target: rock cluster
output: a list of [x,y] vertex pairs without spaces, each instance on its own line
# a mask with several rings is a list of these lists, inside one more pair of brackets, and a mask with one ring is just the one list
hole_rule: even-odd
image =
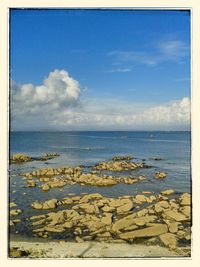
[[116,156],[111,159],[114,161],[125,161],[123,160],[128,161],[129,161],[133,159],[133,157],[128,155],[124,156]]
[[163,194],[164,190],[160,195],[145,195],[127,196],[116,198],[107,198],[97,193],[81,196],[76,196],[65,198],[60,200],[54,199],[43,202],[36,202],[32,204],[32,208],[43,210],[54,209],[59,206],[66,206],[69,208],[53,212],[31,217],[33,228],[33,232],[38,236],[46,238],[52,233],[65,233],[65,236],[73,236],[77,242],[82,242],[90,240],[113,242],[142,242],[151,241],[151,238],[156,238],[156,242],[160,243],[173,250],[177,249],[181,241],[185,242],[190,240],[191,204],[190,194],[186,193],[174,199],[172,190],[170,193],[170,198]]
[[[20,209],[15,208],[17,207],[17,204],[13,202],[10,202],[9,206],[10,208],[10,217],[13,219],[10,219],[10,226],[13,226],[18,223],[22,221],[19,219],[14,219],[12,218],[22,213],[22,210]],[[16,209],[13,209],[14,208]]]
[[32,160],[32,158],[25,154],[23,154],[19,153],[19,154],[12,155],[10,159],[10,162],[13,163],[19,163],[28,162]]
[[36,187],[38,183],[42,183],[41,187],[43,191],[47,191],[53,188],[58,187],[62,187],[68,184],[73,184],[78,183],[81,185],[104,186],[112,186],[118,184],[118,183],[133,184],[146,179],[144,175],[134,176],[128,176],[114,177],[110,175],[98,174],[94,171],[90,173],[83,173],[81,167],[77,167],[73,168],[69,167],[64,168],[47,168],[41,169],[28,173],[23,174],[23,178],[27,180],[27,187]]
[[43,161],[46,161],[54,158],[60,156],[58,153],[47,153],[41,157],[42,162]]
[[46,153],[46,154],[42,156],[37,158],[38,157],[34,158],[29,156],[28,155],[19,153],[19,154],[12,155],[10,159],[10,163],[12,164],[13,163],[23,163],[31,161],[36,160],[46,161],[54,158],[60,156],[58,153]]
[[81,167],[74,167],[76,168],[68,167],[63,167],[61,168],[44,168],[28,173],[23,174],[23,176],[28,178],[31,177],[52,177],[57,175],[66,174],[70,175],[77,176],[81,174]]
[[140,163],[130,162],[129,160],[125,161],[124,160],[122,161],[120,160],[118,161],[114,160],[116,161],[112,161],[104,162],[100,163],[93,167],[93,169],[98,170],[118,171],[123,171],[134,170],[139,168],[143,168],[145,167],[144,163]]

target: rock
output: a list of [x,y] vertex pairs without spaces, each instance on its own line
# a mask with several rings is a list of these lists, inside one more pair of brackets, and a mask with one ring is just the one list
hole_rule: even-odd
[[79,196],[75,196],[71,197],[71,200],[74,202],[76,202],[80,200],[82,198]]
[[139,226],[143,226],[149,223],[154,222],[157,218],[158,217],[151,215],[153,216],[150,216],[146,215],[148,216],[139,217],[134,219],[133,221],[135,225]]
[[189,206],[184,206],[180,208],[180,212],[184,214],[186,217],[190,218],[191,216],[191,207]]
[[168,202],[170,202],[170,208],[174,210],[178,210],[180,207],[178,203],[176,203],[175,199],[172,199]]
[[58,153],[47,153],[41,157],[42,162],[43,161],[46,161],[54,158],[60,156]]
[[133,204],[131,200],[129,199],[124,199],[126,200],[122,206],[117,207],[117,214],[121,214],[125,213],[129,211],[133,208]]
[[46,219],[42,219],[37,221],[32,222],[32,226],[36,226],[44,224],[46,221]]
[[[115,207],[116,208],[124,205],[127,204],[127,199],[110,199],[108,203],[109,206],[111,207]],[[129,199],[128,201],[130,201]]]
[[92,168],[95,170],[100,170],[117,171],[117,172],[119,171],[134,170],[139,168],[143,168],[144,167],[144,163],[137,163],[123,160],[124,161],[119,160],[121,161],[112,161],[104,162],[100,163],[94,167]]
[[28,180],[27,183],[27,187],[36,187],[36,182],[32,180]]
[[137,215],[138,217],[142,217],[148,214],[148,210],[147,209],[143,209],[139,211],[138,210]]
[[115,207],[110,207],[107,205],[106,205],[102,208],[100,209],[104,212],[111,212],[115,211]]
[[114,161],[125,161],[123,160],[129,161],[133,159],[133,157],[128,155],[126,156],[116,156],[111,159]]
[[14,226],[14,224],[12,220],[9,221],[9,226]]
[[26,257],[30,254],[29,252],[19,248],[11,248],[9,252],[9,256],[12,258],[19,258]]
[[30,217],[30,219],[31,221],[38,220],[46,218],[46,215],[37,215]]
[[174,220],[178,222],[186,221],[188,220],[186,216],[179,212],[171,210],[166,210],[165,212],[164,210],[163,217],[164,218],[171,220]]
[[132,184],[138,182],[138,180],[136,179],[131,178],[127,177],[123,177],[122,179],[121,177],[121,181],[122,181],[126,184]]
[[166,190],[165,190],[161,192],[161,195],[167,196],[173,194],[174,194],[174,190],[170,189]]
[[61,226],[67,229],[71,229],[74,225],[75,224],[71,221],[68,221],[66,222]]
[[146,180],[146,177],[144,175],[140,175],[139,177],[138,175],[138,179],[141,181]]
[[17,204],[13,202],[10,202],[9,207],[12,208],[17,206]]
[[48,184],[44,184],[43,186],[42,184],[42,190],[45,191],[49,191],[50,189],[49,185]]
[[171,233],[166,233],[162,234],[159,236],[161,241],[165,246],[170,248],[171,250],[175,250],[177,247],[177,239],[175,234]]
[[54,188],[58,187],[58,188],[62,187],[66,185],[66,181],[65,183],[64,181],[60,179],[54,178],[53,180],[48,183],[48,184],[50,188]]
[[58,226],[49,226],[51,225],[47,226],[43,229],[45,229],[45,231],[55,233],[60,233],[65,231],[66,230],[62,227]]
[[178,227],[179,223],[177,222],[169,222],[168,225],[169,231],[170,233],[174,233],[174,234],[178,232]]
[[118,220],[113,224],[112,229],[115,232],[129,227],[133,225],[139,226],[143,226],[147,224],[147,223],[154,222],[157,217],[155,216],[145,216],[136,218],[136,214],[131,214],[119,220]]
[[146,202],[146,196],[144,195],[136,195],[135,198],[135,202],[138,204]]
[[139,238],[152,237],[157,236],[162,234],[167,233],[168,229],[166,225],[164,224],[156,224],[158,225],[151,226],[146,228],[133,231],[125,233],[118,234],[121,239],[126,239],[124,240]]
[[85,204],[80,204],[79,207],[85,211],[85,212],[90,214],[95,213],[99,213],[99,210],[97,206],[96,205],[92,205],[87,203],[83,203]]
[[134,224],[135,224],[133,220],[136,216],[136,214],[132,214],[130,215],[129,215],[123,218],[118,220],[113,224],[112,229],[115,232],[130,226]]
[[62,202],[63,205],[71,205],[73,202],[74,201],[70,198],[63,198],[61,202]]
[[45,201],[42,206],[43,211],[44,210],[53,209],[57,207],[57,204],[58,200],[56,199],[50,199],[52,200]]
[[156,172],[155,177],[157,179],[162,179],[166,177],[168,175],[166,173],[162,172]]
[[12,209],[14,210],[10,210],[10,216],[16,216],[20,214],[21,212],[22,214],[22,210],[18,209]]
[[87,173],[89,174],[83,174],[77,179],[74,178],[73,180],[76,182],[83,184],[89,185],[104,186],[110,186],[115,185],[117,184],[117,180],[114,179],[110,177],[102,177],[95,174],[91,174]]
[[168,202],[166,201],[160,201],[154,205],[154,208],[157,213],[159,213],[163,211],[165,209],[169,208],[170,206]]
[[15,224],[16,224],[22,221],[19,219],[15,219],[11,221]]
[[43,206],[42,204],[36,201],[37,202],[33,202],[31,205],[32,208],[35,209],[41,210]]
[[19,154],[12,155],[10,159],[11,163],[20,163],[27,162],[32,160],[31,157],[30,157],[25,154],[17,153]]
[[153,193],[150,191],[142,191],[142,194],[146,194],[149,195]]
[[158,157],[154,157],[149,159],[154,160],[159,161],[163,159],[159,157]]
[[103,223],[106,225],[111,225],[112,223],[112,215],[113,217],[112,213],[104,213],[102,218],[101,221]]
[[80,203],[86,203],[91,200],[94,199],[101,199],[102,197],[103,196],[98,193],[94,193],[92,194],[86,195],[81,198],[79,202]]
[[191,205],[191,197],[189,193],[185,193],[181,195],[179,199],[181,207],[182,206]]

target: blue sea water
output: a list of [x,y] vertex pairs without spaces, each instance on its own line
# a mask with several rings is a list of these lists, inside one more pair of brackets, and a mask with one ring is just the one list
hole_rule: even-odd
[[[145,191],[150,191],[156,193],[169,188],[173,188],[176,193],[191,192],[191,158],[190,153],[191,149],[190,136],[190,132],[153,132],[107,131],[89,132],[11,132],[10,137],[10,154],[19,153],[25,153],[33,157],[37,157],[50,152],[60,153],[60,157],[55,158],[46,162],[39,161],[35,161],[22,164],[14,164],[10,165],[10,201],[15,201],[23,211],[21,217],[22,221],[27,217],[34,214],[38,214],[38,212],[30,208],[32,202],[36,200],[45,200],[53,198],[63,198],[69,193],[76,193],[74,194],[98,192],[105,196],[112,197],[117,197],[123,195],[133,195]],[[147,165],[151,166],[151,168],[132,171],[132,175],[144,174],[147,179],[132,185],[120,184],[110,187],[82,186],[77,184],[73,185],[67,185],[61,190],[57,188],[53,189],[48,192],[42,192],[40,188],[26,188],[26,181],[22,180],[20,174],[44,167],[79,166],[77,165],[91,166],[99,162],[110,160],[113,156],[120,155],[128,155],[133,155],[134,161],[141,162],[143,159]],[[168,174],[166,178],[162,180],[154,179],[155,171],[163,171]],[[150,158],[159,156],[163,160],[157,161]],[[27,224],[24,223],[23,231],[26,232]]]

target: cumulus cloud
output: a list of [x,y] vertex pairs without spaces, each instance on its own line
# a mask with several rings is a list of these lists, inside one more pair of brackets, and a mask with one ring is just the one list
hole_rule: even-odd
[[11,83],[11,118],[12,120],[11,127],[17,130],[42,130],[46,129],[61,130],[146,130],[150,129],[155,130],[169,130],[188,129],[190,124],[190,99],[186,97],[185,98],[160,105],[155,105],[143,103],[135,103],[131,101],[123,101],[115,98],[109,99],[104,98],[98,99],[81,97],[81,91],[79,82],[69,76],[68,72],[64,70],[55,70],[48,75],[42,85],[36,86],[29,84],[19,85],[14,82]]
[[68,72],[64,70],[55,70],[49,73],[48,77],[44,80],[42,85],[35,86],[32,84],[27,84],[19,85],[14,82],[11,83],[11,115],[16,116],[27,114],[27,116],[41,114],[39,115],[45,117],[54,112],[54,111],[58,112],[64,108],[78,105],[77,104],[80,96],[81,90],[78,81],[69,76]]

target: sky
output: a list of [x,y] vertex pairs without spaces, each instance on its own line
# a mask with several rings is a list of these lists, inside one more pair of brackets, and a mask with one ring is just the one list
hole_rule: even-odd
[[12,9],[10,15],[10,74],[11,106],[11,127],[15,130],[190,130],[190,15],[188,11],[152,10],[53,10],[28,10]]

